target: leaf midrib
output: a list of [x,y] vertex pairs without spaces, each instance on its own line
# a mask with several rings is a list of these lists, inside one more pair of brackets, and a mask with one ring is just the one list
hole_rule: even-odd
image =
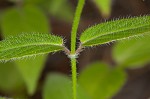
[[34,46],[40,46],[49,45],[61,47],[63,46],[59,44],[55,44],[45,43],[34,43],[32,44],[22,45],[18,47],[17,46],[15,47],[7,48],[3,50],[0,50],[1,51],[5,51],[14,49],[23,47]]
[[133,29],[135,29],[145,27],[150,25],[148,24],[146,25],[145,25],[133,28],[122,29],[118,31],[110,32],[105,33],[107,34],[98,35],[100,36],[95,36],[95,37],[84,42],[82,42],[83,45],[88,42],[100,37],[103,36],[114,33],[125,31]]

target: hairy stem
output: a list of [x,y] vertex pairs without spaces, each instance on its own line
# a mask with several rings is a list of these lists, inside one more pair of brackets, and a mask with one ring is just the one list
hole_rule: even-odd
[[77,31],[80,19],[81,14],[85,1],[86,0],[79,0],[78,3],[75,14],[72,28],[71,35],[71,54],[70,52],[71,56],[70,59],[71,57],[72,72],[72,82],[73,86],[72,84],[73,95],[73,99],[77,99],[77,77],[76,62],[76,43]]
[[78,3],[76,10],[74,19],[72,28],[71,37],[71,54],[75,54],[76,47],[76,43],[77,31],[80,19],[81,14],[85,1],[86,0],[79,0]]
[[72,71],[72,82],[73,86],[72,84],[73,92],[73,99],[77,99],[77,79],[76,74],[77,76],[76,63],[76,59],[74,58],[71,59]]

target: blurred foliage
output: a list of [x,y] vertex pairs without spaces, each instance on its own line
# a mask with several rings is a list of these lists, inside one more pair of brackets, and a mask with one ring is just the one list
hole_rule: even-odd
[[99,9],[102,15],[102,16],[107,18],[110,17],[111,11],[111,4],[112,0],[94,0],[95,3]]
[[[43,88],[43,99],[72,99],[72,83],[71,79],[66,76],[62,74],[56,73],[51,73],[51,75],[50,73],[46,79],[46,81]],[[78,99],[89,99],[85,93],[80,87],[79,85],[77,91],[78,96],[77,94]]]
[[49,14],[59,19],[70,22],[70,21],[74,20],[73,19],[74,12],[72,7],[69,1],[70,0],[43,0],[42,6],[45,10],[49,12]]
[[7,98],[1,97],[0,98],[1,99],[5,99]]
[[37,5],[43,2],[45,0],[24,0],[22,1],[26,4],[32,4]]
[[140,38],[138,37],[134,39],[130,40],[127,40],[120,42],[114,46],[113,52],[113,56],[116,61],[118,64],[120,66],[132,68],[135,68],[143,66],[148,63],[150,62],[150,36],[148,35],[144,35],[144,37],[140,37]]
[[72,6],[73,5],[71,5],[69,0],[11,0],[11,1],[16,3],[17,4],[24,3],[22,4],[29,5],[38,6],[38,7],[47,12],[52,16],[57,18],[58,19],[68,22],[71,22],[73,18],[74,12]]
[[38,56],[32,59],[30,58],[26,60],[20,60],[15,63],[17,63],[17,67],[22,75],[23,78],[26,84],[28,91],[28,92],[31,96],[36,90],[37,85],[40,75],[41,77],[41,72],[42,72],[45,60],[46,57],[44,56]]
[[32,32],[43,33],[49,33],[49,28],[48,21],[45,15],[38,8],[34,6],[24,6],[26,7],[19,8],[19,9],[15,7],[16,8],[12,8],[5,11],[2,18],[1,29],[2,27],[2,32],[4,36],[4,37],[17,34],[29,32],[32,33]]
[[15,63],[10,62],[8,63],[0,63],[0,91],[4,92],[5,93],[11,93],[15,94],[20,91],[22,90],[20,89],[24,89],[24,82],[21,75],[20,74],[18,70],[15,65]]
[[124,84],[126,80],[126,75],[124,71],[120,69],[116,68],[109,68],[108,65],[107,65],[99,62],[95,62],[97,63],[94,63],[90,65],[84,70],[83,70],[79,76],[79,83],[84,89],[92,98],[93,99],[109,99],[117,93],[121,88]]
[[15,3],[17,3],[30,4],[34,5],[38,4],[42,2],[42,0],[8,0]]

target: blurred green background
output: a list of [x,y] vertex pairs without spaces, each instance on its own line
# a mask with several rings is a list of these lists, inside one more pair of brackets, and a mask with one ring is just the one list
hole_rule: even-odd
[[[107,45],[104,45],[86,49],[83,51],[78,59],[78,99],[148,99],[150,96],[150,64],[150,38],[148,34],[148,36],[131,40],[127,40],[119,42],[111,43]],[[70,62],[66,55],[62,52],[56,53],[38,57],[35,57],[35,59],[28,59],[17,61],[10,62],[6,63],[0,63],[0,96],[4,99],[8,99],[4,97],[19,99],[72,99],[71,80],[71,73]],[[77,4],[77,0],[0,0],[0,38],[1,40],[12,35],[17,35],[23,33],[31,33],[35,32],[46,33],[58,35],[65,37],[66,41],[66,45],[69,49],[70,45],[70,35],[74,12]],[[86,0],[86,2],[81,19],[78,32],[79,36],[81,32],[90,26],[110,20],[132,17],[132,16],[149,15],[150,13],[150,0]]]

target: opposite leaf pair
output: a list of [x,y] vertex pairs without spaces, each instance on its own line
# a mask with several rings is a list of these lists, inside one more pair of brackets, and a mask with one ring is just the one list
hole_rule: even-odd
[[[85,47],[97,45],[104,44],[118,40],[126,39],[131,38],[138,36],[142,36],[149,33],[150,29],[150,16],[144,16],[142,17],[138,17],[127,19],[123,19],[115,21],[112,21],[100,24],[87,29],[82,33],[80,37],[81,45],[83,47]],[[18,36],[6,38],[6,39],[0,42],[0,61],[5,61],[14,60],[22,58],[30,57],[38,55],[46,54],[50,52],[55,52],[61,50],[63,50],[65,46],[63,46],[63,39],[59,37],[51,35],[39,33],[33,33],[31,34],[23,34]]]

